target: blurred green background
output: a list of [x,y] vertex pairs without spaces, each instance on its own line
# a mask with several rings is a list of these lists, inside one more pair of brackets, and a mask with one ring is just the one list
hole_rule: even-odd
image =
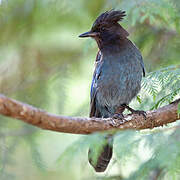
[[[132,107],[146,110],[153,109],[170,102],[180,96],[180,5],[179,0],[95,0],[88,1],[82,0],[71,1],[67,0],[0,0],[0,93],[56,114],[72,116],[88,116],[89,110],[89,94],[95,59],[97,51],[97,44],[91,39],[79,39],[78,35],[90,29],[93,22],[100,13],[113,8],[125,10],[127,15],[121,24],[130,32],[130,39],[139,47],[144,59],[147,75],[142,84],[142,90],[136,99],[131,103]],[[140,132],[133,131],[117,132],[115,136],[114,155],[108,170],[102,174],[96,174],[87,161],[87,150],[90,143],[98,144],[96,139],[101,137],[100,133],[88,136],[59,133],[39,129],[19,121],[0,116],[0,180],[50,180],[68,180],[119,179],[180,179],[180,134],[177,127],[178,122],[168,126],[154,130],[148,130]]]

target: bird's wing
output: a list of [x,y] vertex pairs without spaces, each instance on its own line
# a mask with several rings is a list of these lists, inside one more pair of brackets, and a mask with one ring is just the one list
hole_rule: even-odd
[[[142,68],[143,73],[143,77],[145,77],[145,68],[142,56],[140,52],[140,51],[133,42],[129,41],[133,46],[130,47],[133,47],[133,51],[137,52],[136,53],[136,56],[139,61]],[[134,50],[134,48],[135,48],[135,49]]]
[[100,68],[100,63],[102,56],[101,52],[99,50],[96,57],[95,65],[94,74],[93,73],[93,78],[91,86],[91,90],[90,95],[91,99],[90,104],[90,115],[88,116],[92,117],[96,117],[100,116],[100,114],[97,109],[96,102],[96,96],[98,89],[96,85],[97,84],[97,80],[99,79],[101,71]]
[[143,77],[145,77],[145,68],[142,56],[141,57],[141,54],[139,59],[143,72]]

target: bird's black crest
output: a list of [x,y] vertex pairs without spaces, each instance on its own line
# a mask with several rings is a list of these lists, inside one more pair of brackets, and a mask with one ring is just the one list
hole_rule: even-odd
[[107,11],[101,14],[96,20],[93,25],[93,27],[101,25],[105,25],[117,23],[117,22],[122,20],[125,15],[126,17],[125,11],[117,10],[109,10],[111,11]]

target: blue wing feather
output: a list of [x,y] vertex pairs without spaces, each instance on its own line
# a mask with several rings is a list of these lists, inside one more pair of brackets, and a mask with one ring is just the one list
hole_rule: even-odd
[[100,68],[98,64],[102,57],[102,55],[100,51],[98,51],[96,58],[95,64],[95,68],[93,76],[93,80],[92,81],[90,94],[91,100],[90,113],[90,117],[94,116],[97,117],[99,116],[99,112],[97,111],[96,102],[96,95],[98,88],[97,90],[96,83],[100,75]]

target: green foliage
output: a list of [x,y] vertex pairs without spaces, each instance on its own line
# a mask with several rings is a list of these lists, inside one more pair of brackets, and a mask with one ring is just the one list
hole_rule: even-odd
[[156,109],[161,105],[164,103],[171,103],[174,99],[176,97],[180,96],[180,70],[179,65],[177,66],[170,66],[166,68],[161,69],[157,71],[149,73],[143,80],[142,85],[143,90],[153,97],[154,104],[152,108],[150,109]]
[[[127,179],[147,179],[151,174],[151,172],[155,171],[159,171],[159,173],[162,173],[161,176],[162,178],[162,175],[165,177],[169,176],[170,177],[175,177],[178,179],[179,175],[180,161],[179,156],[180,158],[180,144],[178,140],[179,136],[179,129],[177,128],[172,134],[168,135],[164,132],[168,131],[166,132],[170,131],[164,127],[164,130],[157,133],[157,132],[152,134],[143,136],[141,137],[141,141],[145,141],[146,147],[149,146],[149,148],[153,150],[153,154],[151,157],[141,164],[137,171],[131,174],[131,176]],[[168,150],[167,152],[167,148],[168,146]]]
[[180,103],[178,103],[178,116],[180,116]]
[[40,168],[38,169],[44,172],[46,169],[46,165],[44,161],[43,163],[43,160],[39,151],[37,148],[38,147],[36,141],[34,140],[34,136],[29,136],[31,137],[26,137],[26,139],[25,139],[29,146],[32,159],[32,160],[37,168]]
[[[146,70],[146,76],[142,82],[142,89],[134,102],[130,105],[135,108],[144,110],[155,109],[171,102],[180,97],[180,20],[180,5],[179,0],[110,0],[89,1],[47,0],[2,0],[0,6],[0,92],[4,94],[54,113],[72,116],[87,116],[89,109],[89,94],[93,68],[93,63],[98,49],[93,40],[79,40],[78,35],[91,28],[92,23],[99,13],[112,8],[126,10],[127,16],[121,24],[130,32],[130,38],[139,47],[144,59]],[[1,117],[0,125],[0,179],[5,180],[15,179],[20,180],[28,179],[29,180],[36,179],[40,180],[75,179],[150,179],[180,179],[180,143],[179,122],[160,128],[138,132],[134,131],[115,132],[114,149],[114,156],[106,172],[98,176],[88,164],[87,155],[89,146],[94,147],[95,159],[100,152],[106,133],[97,133],[87,136],[81,136],[44,131],[5,117]],[[180,103],[177,109],[180,115]]]

